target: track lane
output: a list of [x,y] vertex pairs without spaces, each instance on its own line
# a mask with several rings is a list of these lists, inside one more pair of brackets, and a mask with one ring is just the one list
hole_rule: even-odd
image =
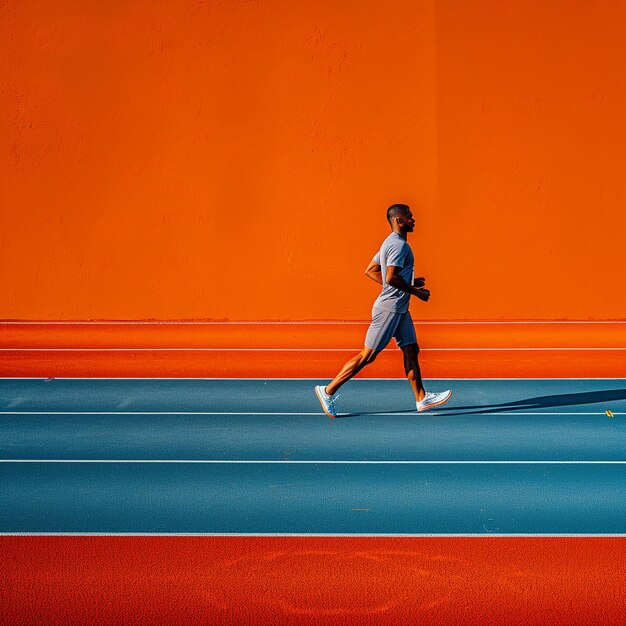
[[626,459],[626,380],[510,380],[430,381],[431,388],[453,387],[455,395],[447,406],[420,414],[411,409],[411,392],[404,380],[356,380],[346,386],[340,402],[352,412],[332,421],[324,416],[312,392],[315,380],[51,380],[0,380],[0,459],[24,459],[323,460],[550,460],[617,461]]
[[626,505],[622,492],[626,479],[626,465],[485,465],[225,464],[39,463],[33,464],[3,463],[0,493],[0,532],[59,532],[308,533],[407,534],[420,533],[539,533],[610,534],[626,532]]

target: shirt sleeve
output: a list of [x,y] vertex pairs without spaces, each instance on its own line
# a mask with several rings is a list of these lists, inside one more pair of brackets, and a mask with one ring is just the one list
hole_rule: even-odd
[[407,245],[406,247],[403,242],[398,245],[394,245],[390,247],[388,251],[387,261],[386,266],[404,267],[407,254]]
[[375,256],[373,258],[373,262],[377,264],[378,265],[380,265],[380,252],[377,252]]

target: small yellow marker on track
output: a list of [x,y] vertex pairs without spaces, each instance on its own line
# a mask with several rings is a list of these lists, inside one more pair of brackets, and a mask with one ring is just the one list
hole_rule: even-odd
[[605,413],[607,416],[611,418],[615,416],[614,415],[612,411],[608,410],[606,410]]

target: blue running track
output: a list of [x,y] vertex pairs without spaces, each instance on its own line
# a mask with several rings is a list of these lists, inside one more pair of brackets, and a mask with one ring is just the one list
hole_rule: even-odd
[[624,534],[626,530],[626,379],[439,380],[428,382],[427,389],[454,389],[450,404],[417,415],[406,380],[354,379],[342,390],[339,419],[329,420],[321,411],[312,390],[316,380],[111,379],[1,379],[0,384],[0,533],[347,534]]

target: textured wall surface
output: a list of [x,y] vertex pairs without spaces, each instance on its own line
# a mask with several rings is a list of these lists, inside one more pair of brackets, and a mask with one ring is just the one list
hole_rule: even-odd
[[430,0],[288,2],[283,0],[88,2],[0,2],[0,170],[0,319],[366,319],[378,288],[361,274],[388,230],[383,211],[394,201],[411,203],[419,222],[412,239],[419,274],[427,276],[433,295],[430,304],[414,303],[413,316],[432,319],[626,318],[626,296],[622,242],[626,228],[626,121],[626,41],[622,38],[626,4],[607,1],[435,1]]

